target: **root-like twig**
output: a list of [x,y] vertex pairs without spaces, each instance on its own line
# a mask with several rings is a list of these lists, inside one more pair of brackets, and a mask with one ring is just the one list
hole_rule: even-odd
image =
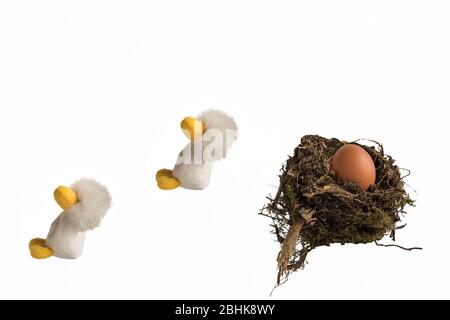
[[395,247],[406,251],[423,250],[423,248],[419,247],[415,247],[407,248],[399,245],[393,244],[381,244],[376,241],[374,241],[375,245],[381,247]]
[[289,270],[289,263],[291,259],[295,255],[296,251],[297,242],[299,238],[302,227],[306,224],[314,223],[315,219],[313,218],[314,212],[311,210],[302,210],[300,215],[290,227],[286,237],[282,243],[282,247],[277,259],[278,269],[277,284],[280,285],[283,278],[288,274]]

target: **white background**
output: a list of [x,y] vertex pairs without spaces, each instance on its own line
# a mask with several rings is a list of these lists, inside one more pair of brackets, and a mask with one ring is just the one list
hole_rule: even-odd
[[[122,298],[165,299],[268,298],[276,277],[275,259],[279,248],[270,232],[269,220],[257,215],[268,194],[276,191],[278,170],[304,134],[316,134],[348,140],[368,138],[383,142],[387,153],[393,155],[400,166],[413,170],[408,182],[416,191],[417,207],[408,210],[407,228],[398,233],[398,244],[424,246],[423,252],[408,252],[371,245],[323,247],[311,252],[306,270],[297,273],[271,297],[277,299],[348,298],[450,298],[448,235],[449,224],[448,123],[447,111],[450,106],[450,6],[449,1],[202,1],[1,1],[0,14],[0,298]],[[177,126],[184,116],[194,115],[210,107],[221,108],[234,116],[242,132],[228,159],[215,166],[211,188],[199,193],[182,189],[166,193],[157,189],[153,176],[159,168],[171,167],[187,140]],[[60,212],[51,195],[55,186],[69,184],[83,176],[96,178],[109,187],[115,204],[100,228],[88,234],[84,255],[74,262],[54,258],[40,262],[29,258],[28,241],[35,236],[45,237],[52,221]]]

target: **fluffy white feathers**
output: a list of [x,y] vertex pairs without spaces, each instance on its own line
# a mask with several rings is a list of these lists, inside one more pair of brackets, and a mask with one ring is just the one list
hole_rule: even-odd
[[72,189],[76,192],[79,201],[76,205],[67,211],[67,217],[68,221],[81,231],[88,231],[97,228],[111,206],[111,197],[106,187],[91,179],[82,179],[72,184]]
[[203,147],[203,156],[206,161],[217,161],[225,158],[236,140],[238,135],[238,128],[234,118],[219,110],[211,109],[202,113],[198,118],[200,120],[204,123],[206,129],[202,139]]

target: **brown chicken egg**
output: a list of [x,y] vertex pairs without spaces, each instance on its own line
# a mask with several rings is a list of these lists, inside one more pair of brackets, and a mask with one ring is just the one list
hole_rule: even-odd
[[358,185],[364,190],[368,190],[368,188],[376,182],[376,169],[373,161],[370,155],[360,146],[353,144],[347,144],[338,149],[338,150],[333,157],[331,163],[331,170],[335,172],[338,178],[356,183]]

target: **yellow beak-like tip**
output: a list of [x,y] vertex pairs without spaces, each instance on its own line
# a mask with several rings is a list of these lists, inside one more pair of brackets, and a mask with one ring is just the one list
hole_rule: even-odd
[[63,186],[59,186],[54,192],[54,196],[55,200],[62,209],[67,210],[73,207],[78,202],[78,198],[76,192],[70,188]]
[[206,129],[204,123],[201,121],[195,118],[191,117],[188,117],[184,118],[180,125],[180,126],[183,131],[187,136],[189,138],[192,140],[203,135]]

